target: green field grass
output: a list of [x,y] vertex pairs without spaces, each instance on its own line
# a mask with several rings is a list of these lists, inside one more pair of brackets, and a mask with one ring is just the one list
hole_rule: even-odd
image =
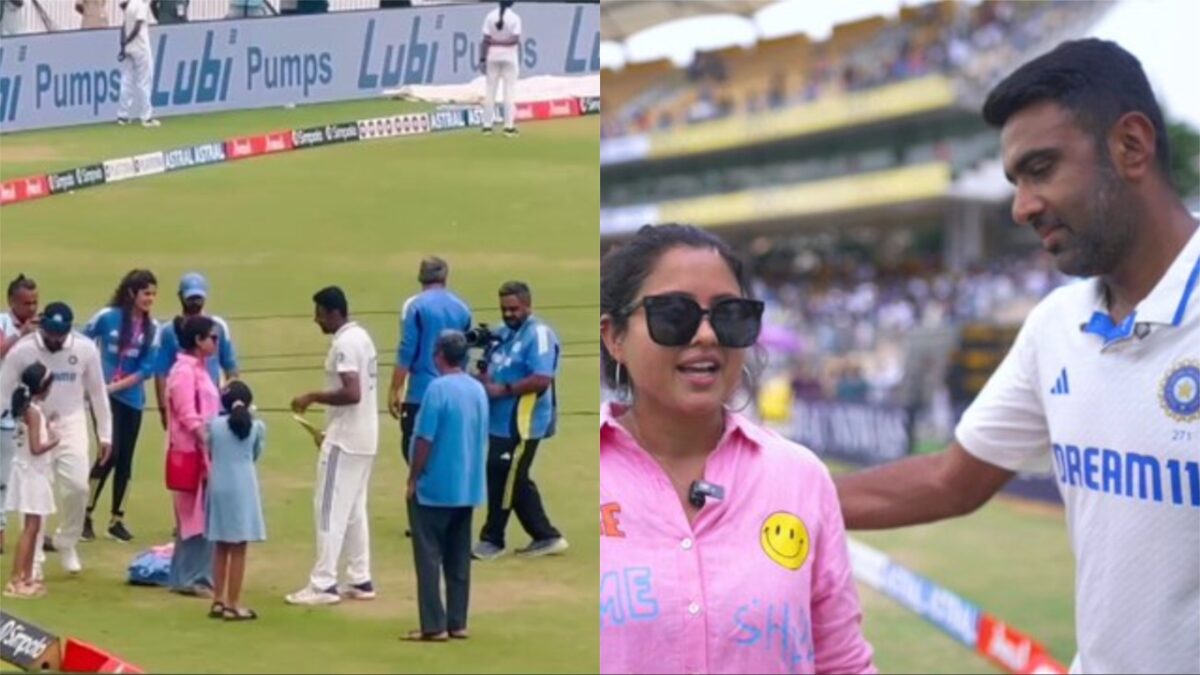
[[[209,275],[211,310],[230,319],[244,374],[262,407],[282,408],[297,393],[320,387],[326,339],[311,321],[311,294],[325,284],[338,283],[376,342],[383,365],[394,361],[400,303],[417,290],[416,271],[421,256],[437,253],[451,262],[451,286],[474,307],[476,318],[499,324],[495,289],[507,279],[524,279],[534,290],[535,311],[557,329],[567,354],[559,378],[560,434],[544,444],[534,471],[551,516],[573,545],[566,556],[526,561],[510,557],[473,567],[471,641],[419,646],[398,641],[399,634],[417,626],[415,582],[403,504],[405,477],[396,424],[386,417],[371,487],[372,564],[379,600],[321,608],[287,607],[282,596],[305,585],[313,554],[312,502],[315,454],[308,437],[284,414],[266,414],[270,442],[260,465],[269,541],[250,548],[245,601],[261,614],[257,623],[226,624],[205,619],[206,602],[124,584],[126,566],[138,549],[170,540],[172,513],[162,481],[162,435],[155,416],[147,415],[139,445],[127,520],[138,539],[130,546],[103,539],[80,546],[85,570],[77,579],[64,575],[53,553],[47,562],[48,597],[34,601],[3,601],[5,609],[59,634],[87,639],[153,672],[336,672],[593,671],[598,663],[597,576],[597,379],[594,311],[598,290],[598,121],[592,118],[525,125],[521,139],[485,138],[468,131],[334,146],[207,167],[92,189],[0,209],[0,279],[24,272],[39,281],[42,302],[67,299],[83,319],[104,303],[121,274],[133,267],[150,267],[161,280],[156,316],[169,319],[178,309],[174,293],[180,274],[195,269]],[[163,128],[97,126],[0,137],[0,176],[8,178],[237,135],[413,110],[389,100],[165,119]],[[510,547],[527,543],[514,517],[509,529]]]
[[[1074,570],[1062,510],[1001,497],[963,519],[887,532],[855,532],[850,535],[889,554],[892,559],[929,578],[1042,643],[1064,666],[1069,666],[1075,650],[1074,623]],[[889,598],[860,584],[865,634],[875,648],[877,665],[882,672],[909,673],[993,673],[1002,671]]]

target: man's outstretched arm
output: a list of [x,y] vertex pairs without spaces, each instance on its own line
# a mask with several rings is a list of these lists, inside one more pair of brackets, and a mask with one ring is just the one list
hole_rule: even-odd
[[886,529],[931,522],[968,514],[982,506],[1014,476],[1015,472],[988,463],[973,456],[956,441],[941,452],[909,458],[857,472],[834,477],[847,529]]

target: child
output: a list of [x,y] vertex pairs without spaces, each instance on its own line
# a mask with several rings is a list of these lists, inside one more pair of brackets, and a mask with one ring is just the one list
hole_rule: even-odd
[[265,533],[259,488],[255,465],[261,454],[265,437],[265,426],[262,421],[255,420],[250,409],[253,394],[245,383],[235,380],[226,387],[221,396],[223,413],[210,422],[209,450],[211,459],[206,512],[206,537],[216,543],[214,567],[215,598],[208,617],[229,620],[250,620],[258,618],[253,610],[242,607],[239,603],[245,568],[246,543],[252,541],[265,541]]
[[43,596],[46,591],[43,583],[33,577],[34,546],[39,539],[44,517],[56,512],[52,484],[52,469],[48,452],[58,445],[60,439],[49,431],[46,418],[39,405],[48,396],[53,377],[42,363],[33,363],[22,372],[20,382],[12,396],[10,412],[16,426],[13,437],[14,451],[5,509],[24,514],[24,526],[14,559],[11,579],[4,589],[3,596],[17,598],[33,598]]

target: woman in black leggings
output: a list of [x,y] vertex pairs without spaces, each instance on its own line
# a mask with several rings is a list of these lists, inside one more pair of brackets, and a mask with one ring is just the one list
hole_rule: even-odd
[[144,381],[153,376],[155,356],[154,352],[156,325],[150,314],[157,292],[157,280],[149,270],[132,270],[122,279],[108,305],[94,316],[83,331],[96,342],[100,350],[113,418],[113,451],[108,463],[93,465],[90,475],[91,490],[83,534],[83,540],[94,540],[92,513],[98,502],[109,474],[115,469],[112,498],[111,518],[107,531],[110,537],[127,542],[133,538],[123,521],[125,501],[131,476],[134,451],[139,433],[145,401]]

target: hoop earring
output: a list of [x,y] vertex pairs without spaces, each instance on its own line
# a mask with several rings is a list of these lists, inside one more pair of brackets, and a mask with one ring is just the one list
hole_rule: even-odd
[[616,400],[623,405],[629,405],[632,401],[632,390],[627,381],[623,383],[622,380],[623,365],[618,361],[615,366],[614,381]]
[[749,390],[748,384],[752,374],[748,365],[744,364],[742,370],[743,378],[742,387],[746,389],[747,395],[746,402],[739,407],[735,408],[727,403],[722,404],[726,412],[733,413],[742,413],[754,403],[754,393]]

